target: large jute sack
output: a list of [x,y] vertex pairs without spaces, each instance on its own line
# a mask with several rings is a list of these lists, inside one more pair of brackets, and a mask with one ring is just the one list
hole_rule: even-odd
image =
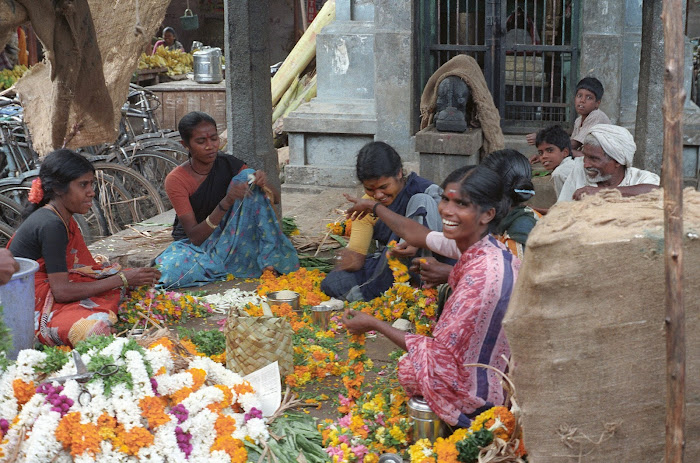
[[242,375],[249,374],[276,361],[278,362],[282,381],[289,374],[293,373],[293,331],[288,321],[282,317],[275,317],[270,314],[257,317],[249,316],[243,311],[239,311],[234,308],[229,313],[225,327],[227,368]]
[[[665,334],[664,223],[661,190],[634,198],[621,198],[617,191],[586,198],[582,201],[556,204],[533,230],[504,323],[515,367],[511,373],[523,413],[524,440],[532,462],[660,462],[664,459],[666,382],[665,373]],[[684,204],[684,291],[686,314],[687,357],[686,396],[687,411],[685,461],[700,462],[700,250],[700,193],[686,189]]]
[[127,97],[131,76],[138,64],[138,58],[163,20],[169,2],[160,0],[123,0],[115,1],[93,0],[14,0],[26,10],[33,28],[47,52],[47,60],[37,65],[16,84],[21,102],[25,109],[24,116],[32,137],[33,146],[42,156],[64,144],[70,148],[113,142],[116,138],[121,109]]

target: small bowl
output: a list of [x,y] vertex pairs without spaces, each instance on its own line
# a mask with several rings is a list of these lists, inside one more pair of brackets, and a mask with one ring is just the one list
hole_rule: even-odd
[[299,293],[292,291],[286,290],[278,291],[267,293],[267,300],[268,304],[275,305],[280,305],[286,303],[290,305],[294,311],[300,311],[300,306],[299,301],[300,297]]
[[401,456],[397,454],[391,453],[384,453],[386,454],[382,454],[379,458],[378,463],[403,463],[403,460]]

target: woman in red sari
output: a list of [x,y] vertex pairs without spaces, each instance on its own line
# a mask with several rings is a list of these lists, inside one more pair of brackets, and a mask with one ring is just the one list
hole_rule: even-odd
[[30,203],[24,213],[25,218],[10,242],[9,248],[15,256],[32,259],[38,262],[40,267],[35,276],[35,332],[40,342],[49,345],[65,345],[72,346],[91,335],[109,334],[116,317],[122,292],[131,286],[151,285],[158,281],[161,272],[154,268],[136,268],[121,271],[119,265],[107,266],[98,264],[91,254],[72,215],[89,212],[94,195],[94,167],[87,159],[67,149],[61,149],[51,153],[43,160],[38,179],[33,182],[29,197]]
[[372,201],[347,197],[354,204],[347,213],[363,215],[371,211],[410,245],[429,249],[442,255],[459,259],[449,275],[449,283],[453,290],[435,326],[431,337],[405,333],[367,314],[347,309],[343,321],[350,332],[361,333],[371,330],[379,331],[408,353],[399,361],[398,373],[399,381],[409,395],[422,395],[433,411],[448,424],[468,427],[475,416],[493,406],[503,404],[504,396],[499,375],[486,369],[464,366],[476,363],[488,364],[504,372],[510,351],[501,323],[507,308],[521,262],[488,232],[505,212],[502,203],[503,186],[499,175],[486,168],[469,166],[452,172],[443,184],[444,192],[438,208],[443,224],[443,232],[434,232]]

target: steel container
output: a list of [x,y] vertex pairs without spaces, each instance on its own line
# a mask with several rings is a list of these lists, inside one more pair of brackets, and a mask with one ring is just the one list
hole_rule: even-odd
[[205,47],[193,53],[194,80],[199,83],[220,83],[223,79],[222,57],[220,48],[216,47]]
[[421,439],[429,439],[432,443],[439,437],[445,437],[447,430],[446,424],[440,419],[436,413],[432,411],[423,397],[418,396],[411,398],[408,402],[408,413],[413,422],[413,441],[416,442]]

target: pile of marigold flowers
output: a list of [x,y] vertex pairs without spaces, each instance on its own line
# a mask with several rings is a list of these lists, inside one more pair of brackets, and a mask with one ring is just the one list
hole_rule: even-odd
[[308,270],[304,268],[300,268],[299,270],[285,275],[276,276],[272,271],[266,270],[261,277],[261,282],[256,290],[259,296],[265,296],[271,292],[283,290],[287,290],[294,291],[300,294],[300,306],[315,306],[330,298],[321,291],[320,285],[326,274],[318,270]]
[[139,312],[158,322],[168,324],[187,320],[189,318],[199,318],[208,316],[213,310],[212,306],[199,298],[188,294],[143,286],[131,292],[130,297],[121,304],[119,310],[119,320],[116,326],[118,330],[145,327],[150,323],[141,316]]

